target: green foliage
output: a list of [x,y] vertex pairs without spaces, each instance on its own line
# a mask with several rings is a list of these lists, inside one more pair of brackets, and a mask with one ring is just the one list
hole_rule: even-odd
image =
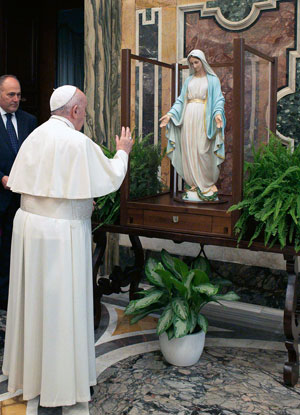
[[[191,268],[182,261],[172,256],[167,251],[161,250],[161,262],[151,258],[147,261],[145,269],[146,276],[151,286],[152,287],[140,293],[141,298],[130,302],[125,311],[125,315],[133,315],[131,322],[132,324],[153,312],[162,311],[157,326],[157,334],[167,333],[169,339],[181,337],[202,330],[206,332],[208,325],[206,317],[201,314],[201,310],[208,302],[224,300],[234,301],[240,299],[235,293],[219,294],[219,285],[214,285],[209,282],[209,277],[203,269],[210,270],[208,260],[202,257],[193,262]],[[202,268],[193,268],[197,265]]]
[[[162,154],[160,144],[154,145],[150,143],[150,139],[153,134],[149,134],[140,140],[136,138],[130,157],[130,198],[133,199],[157,194],[166,188],[158,176],[158,172],[163,158],[165,154],[165,150]],[[106,224],[113,224],[119,221],[120,207],[120,190],[113,193],[97,198],[95,208],[93,214],[93,221],[100,223],[94,230],[100,226]],[[103,145],[101,145],[101,149],[108,158],[113,158],[115,154],[115,150],[112,151]]]
[[165,153],[161,151],[161,146],[158,144],[155,145],[150,143],[150,140],[153,135],[152,132],[141,139],[136,138],[130,157],[130,198],[133,199],[148,196],[155,195],[163,190],[165,187],[164,185],[158,176],[158,171]]
[[238,236],[238,242],[245,236],[246,232],[250,227],[250,223],[255,222],[255,227],[248,246],[263,232],[265,246],[272,246],[278,242],[283,249],[288,243],[294,245],[296,252],[300,251],[300,189],[299,185],[300,181],[300,146],[297,147],[293,153],[290,148],[283,146],[278,138],[272,135],[268,144],[260,147],[258,151],[253,150],[254,159],[253,163],[245,163],[245,176],[243,201],[230,207],[229,211],[238,210],[242,210],[241,215],[235,226],[235,231]]

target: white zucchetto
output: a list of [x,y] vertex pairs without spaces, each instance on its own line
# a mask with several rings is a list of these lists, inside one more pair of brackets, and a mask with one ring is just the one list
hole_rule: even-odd
[[50,111],[54,111],[62,107],[68,103],[74,95],[77,89],[75,86],[69,85],[65,85],[55,89],[51,96],[50,101]]

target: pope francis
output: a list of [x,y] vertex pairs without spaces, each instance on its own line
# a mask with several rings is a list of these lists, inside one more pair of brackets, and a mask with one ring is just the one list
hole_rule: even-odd
[[12,393],[22,388],[24,400],[40,399],[40,405],[49,407],[63,406],[63,414],[88,413],[88,402],[90,398],[90,386],[96,384],[93,320],[91,242],[91,217],[93,206],[93,198],[113,192],[119,188],[126,174],[128,159],[132,146],[129,128],[122,128],[121,137],[116,136],[117,153],[113,159],[106,158],[98,146],[80,131],[84,123],[87,100],[83,92],[73,86],[67,85],[55,89],[50,100],[51,116],[49,120],[33,131],[21,147],[9,176],[8,185],[12,191],[21,194],[21,207],[14,218],[9,297],[3,369],[3,373],[8,376],[8,390]]

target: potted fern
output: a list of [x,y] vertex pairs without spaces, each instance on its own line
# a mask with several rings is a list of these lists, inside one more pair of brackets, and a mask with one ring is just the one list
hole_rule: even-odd
[[[249,247],[256,238],[263,238],[265,246],[272,247],[275,243],[279,243],[282,249],[288,244],[293,245],[296,252],[300,251],[300,190],[299,186],[300,178],[300,146],[296,147],[294,152],[288,147],[283,146],[279,138],[272,134],[268,144],[261,146],[256,152],[253,148],[253,162],[249,162],[245,163],[245,178],[243,190],[243,200],[239,203],[230,207],[229,211],[238,210],[242,211],[241,215],[235,226],[235,231],[238,236],[238,243],[243,239],[249,240]],[[253,229],[252,235],[248,232]]]
[[220,283],[212,284],[209,280],[209,263],[202,257],[198,258],[189,266],[177,258],[172,256],[167,251],[161,250],[161,262],[151,258],[146,262],[145,273],[151,287],[144,291],[138,292],[141,298],[130,301],[125,311],[125,315],[132,315],[131,324],[135,323],[149,314],[161,312],[156,331],[159,336],[161,350],[165,358],[169,363],[180,366],[187,366],[195,364],[199,359],[202,353],[208,325],[207,319],[201,312],[202,308],[211,301],[230,300],[238,300],[239,298],[233,291],[223,295],[219,293]]

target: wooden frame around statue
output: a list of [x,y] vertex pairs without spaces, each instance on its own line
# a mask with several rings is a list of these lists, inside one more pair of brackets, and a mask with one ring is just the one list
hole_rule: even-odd
[[[178,192],[176,176],[171,165],[170,182],[170,191],[134,200],[129,200],[130,169],[121,188],[120,225],[136,228],[141,228],[158,231],[160,230],[174,233],[174,237],[182,233],[194,235],[209,235],[219,237],[234,237],[234,226],[239,216],[239,211],[227,212],[230,206],[242,200],[244,153],[245,78],[245,55],[246,51],[271,63],[269,97],[269,129],[274,132],[276,131],[277,58],[268,56],[245,44],[244,39],[235,39],[233,45],[233,60],[212,65],[214,67],[230,67],[233,72],[233,104],[234,120],[232,127],[233,144],[232,149],[232,190],[231,194],[223,197],[223,203],[209,203],[197,204],[178,201]],[[130,127],[131,101],[131,60],[141,61],[168,68],[172,71],[172,102],[176,100],[175,91],[176,82],[178,86],[179,70],[184,66],[176,64],[172,65],[132,54],[129,49],[123,49],[122,54],[121,114],[121,125]]]

